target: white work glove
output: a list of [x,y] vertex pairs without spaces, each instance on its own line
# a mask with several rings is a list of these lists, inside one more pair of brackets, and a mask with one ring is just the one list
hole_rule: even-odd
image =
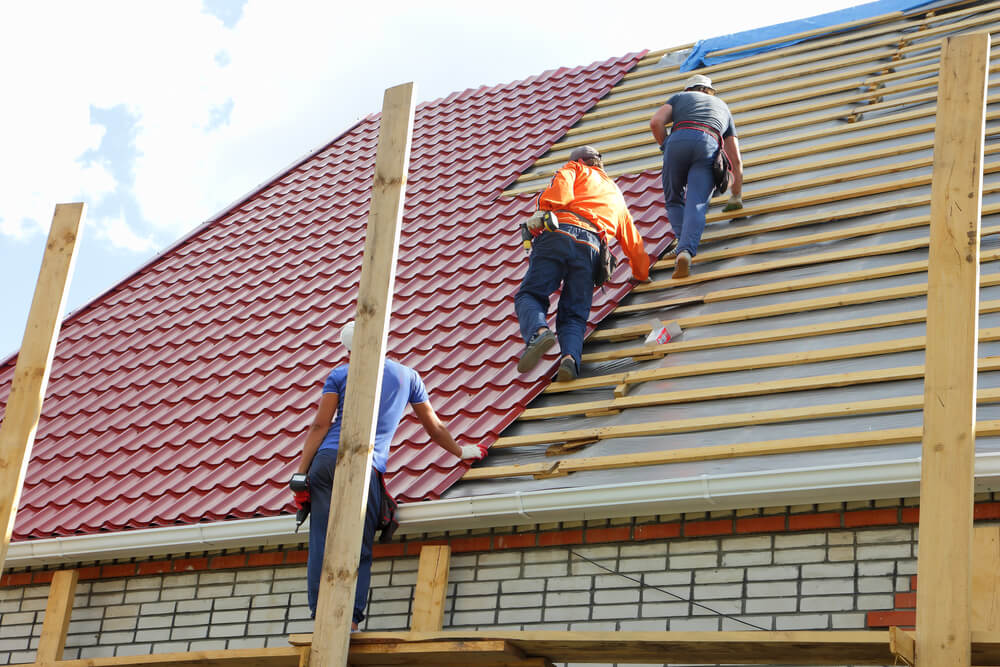
[[549,211],[537,210],[527,220],[526,225],[533,236],[537,236],[547,229],[558,229],[558,222],[554,214]]
[[481,445],[461,445],[461,453],[460,458],[464,460],[468,459],[477,460],[483,459],[487,454],[487,446],[479,444]]
[[743,204],[741,196],[732,195],[727,203],[723,208],[723,212],[728,212],[743,209]]

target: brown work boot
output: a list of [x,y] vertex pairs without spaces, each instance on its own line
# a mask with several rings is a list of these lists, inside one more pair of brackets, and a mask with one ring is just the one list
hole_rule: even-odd
[[677,254],[675,267],[672,275],[672,279],[679,279],[688,277],[690,274],[691,256],[688,251],[684,250]]

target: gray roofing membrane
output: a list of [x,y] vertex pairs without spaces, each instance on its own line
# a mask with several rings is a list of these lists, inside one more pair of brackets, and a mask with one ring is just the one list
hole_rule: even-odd
[[[815,49],[812,68],[797,63],[803,55],[768,54],[776,71],[740,79],[741,60],[711,69],[722,97],[733,109],[747,164],[744,202],[752,214],[741,220],[710,220],[693,275],[837,251],[860,250],[928,237],[927,222],[899,228],[899,221],[928,216],[935,99],[891,105],[936,91],[936,50],[945,35],[1000,28],[1000,14],[990,2],[951,5],[960,15],[941,14],[925,42],[913,28],[919,13],[892,23],[893,32]],[[648,381],[630,386],[629,397],[920,365],[925,357],[922,349],[804,364],[754,368],[751,360],[756,357],[892,341],[924,335],[924,321],[899,325],[671,352],[662,358],[643,361],[628,358],[585,362],[581,377],[685,366],[723,360],[748,359],[746,365],[735,371]],[[447,491],[446,499],[623,484],[659,480],[911,460],[920,457],[920,443],[899,444],[586,471],[540,479],[524,476],[462,481]],[[546,443],[494,450],[478,467],[493,467],[850,433],[922,425],[919,409],[828,418],[820,417],[731,428],[706,427],[683,433],[610,438],[550,457],[546,452],[559,436]],[[504,440],[519,436],[763,412],[923,395],[921,378],[710,400],[646,405],[603,416],[573,415],[516,421],[501,435]],[[926,270],[745,297],[611,314],[599,325],[598,334],[612,329],[735,311],[927,283]],[[788,267],[633,293],[621,304],[626,308],[682,297],[703,296],[737,288],[875,270],[927,259],[926,243],[905,250]],[[810,327],[925,309],[927,296],[919,294],[827,308],[791,309],[785,314],[686,327],[678,343],[735,335],[747,338],[785,327]],[[1000,103],[990,103],[987,110],[981,254],[981,304],[1000,299],[1000,263],[1000,176],[990,165],[1000,165],[1000,154],[988,153],[998,143]],[[621,115],[634,121],[616,127],[623,133],[633,128],[633,145],[618,150],[622,137],[607,137],[608,115],[595,122],[585,115],[578,128],[596,128],[571,137],[592,139],[605,155],[608,173],[658,173],[654,144],[639,141],[655,106]],[[604,387],[542,394],[529,406],[530,410],[612,399],[614,384]],[[837,54],[852,45],[870,45],[850,57],[870,56],[870,62],[842,68],[857,84],[845,89],[842,83],[794,86],[831,72],[823,68],[846,57]],[[676,72],[676,66],[660,67],[650,58],[609,94],[601,112],[614,108],[619,87],[648,79],[651,92],[670,86],[657,80]],[[873,76],[888,76],[870,113],[866,103],[851,101]],[[618,342],[586,342],[585,356],[642,346],[642,337]],[[1000,389],[1000,372],[979,370],[979,390]],[[1000,405],[979,403],[977,421],[1000,420]],[[978,437],[978,453],[1000,452],[1000,437]],[[1000,341],[980,341],[979,359],[1000,356]],[[979,324],[981,331],[1000,326],[1000,312],[983,312]],[[773,102],[800,89],[815,96],[781,105]],[[782,241],[785,247],[733,256],[739,250]],[[750,234],[712,241],[711,234],[746,229]],[[797,165],[809,168],[772,179],[773,170]],[[780,117],[760,123],[749,122],[763,111],[777,111]],[[664,265],[653,274],[654,281],[668,281],[672,269]],[[988,95],[1000,94],[1000,74],[992,73]],[[817,243],[812,235],[842,231],[841,237]],[[873,233],[851,234],[869,225],[879,225]],[[907,39],[890,46],[881,43],[892,36]],[[867,112],[852,124],[846,119],[859,110]],[[754,199],[754,193],[773,188],[775,193]],[[783,120],[802,123],[783,131]],[[892,173],[868,172],[879,167],[892,167]],[[800,224],[824,215],[829,217],[810,224]],[[534,169],[541,174],[559,164]],[[903,48],[901,60],[888,59]],[[811,104],[827,108],[802,111]],[[852,32],[865,35],[865,25]],[[550,154],[560,155],[559,143]]]

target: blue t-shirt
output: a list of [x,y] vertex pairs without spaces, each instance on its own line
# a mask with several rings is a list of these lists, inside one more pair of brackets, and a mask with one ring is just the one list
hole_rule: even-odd
[[[373,466],[384,474],[386,467],[390,445],[408,403],[421,403],[429,400],[426,389],[419,375],[416,371],[394,361],[386,359],[383,372],[374,446]],[[337,450],[339,446],[346,386],[349,366],[345,364],[334,369],[324,383],[323,394],[334,393],[340,396],[336,416],[318,450]]]
[[674,124],[685,121],[693,121],[709,125],[721,134],[723,138],[736,135],[734,122],[728,106],[719,98],[709,94],[697,91],[686,91],[675,94],[666,101],[672,108],[671,117]]

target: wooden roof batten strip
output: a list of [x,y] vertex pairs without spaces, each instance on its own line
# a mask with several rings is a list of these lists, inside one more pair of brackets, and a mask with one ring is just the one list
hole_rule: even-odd
[[[809,437],[661,450],[653,452],[556,459],[543,462],[490,467],[470,468],[462,480],[478,480],[530,476],[541,479],[566,475],[576,472],[599,471],[677,463],[687,463],[725,459],[882,446],[917,443],[921,440],[922,426],[904,428],[875,430]],[[1000,437],[1000,420],[978,421],[976,431],[977,437]]]
[[[568,404],[550,407],[525,409],[518,421],[541,420],[576,415],[594,416],[609,412],[618,413],[626,409],[641,407],[678,405],[686,403],[770,395],[784,393],[918,379],[924,378],[923,364],[889,368],[798,377],[780,380],[714,386],[706,388],[663,392]],[[867,357],[924,349],[926,338],[922,336],[881,344],[869,344],[873,349],[869,350],[862,346],[849,346],[850,353],[857,352],[856,356],[840,356],[839,359]],[[979,363],[979,371],[984,372],[1000,371],[1000,357],[983,357]],[[1000,327],[982,331],[980,342],[1000,341]],[[768,367],[749,363],[738,370],[757,370]],[[777,363],[769,366],[786,367]],[[682,377],[693,377],[694,372]],[[683,376],[679,372],[675,377]]]
[[[657,436],[735,428],[768,424],[791,423],[804,421],[923,410],[923,395],[813,405],[805,407],[680,419],[675,419],[624,425],[567,430],[499,438],[490,448],[499,449],[581,442],[590,443],[607,439],[646,436]],[[979,392],[977,400],[982,404],[1000,403],[1000,389],[988,389]]]
[[[890,132],[885,132],[876,139],[870,137],[846,139],[819,147],[813,143],[818,139],[852,133],[859,133],[870,128],[896,124],[912,119],[933,116],[936,107],[899,112],[893,115],[858,121],[842,126],[802,133],[797,135],[781,134],[775,138],[755,144],[750,144],[741,148],[744,159],[744,168],[748,169],[758,165],[805,155],[823,154],[833,148],[867,144],[880,139],[895,139],[933,131],[933,122],[918,126],[902,127]],[[606,172],[612,177],[661,168],[660,149],[654,145],[621,157],[605,160],[606,167],[621,162],[633,162],[655,157],[652,161],[620,169],[607,168]],[[806,147],[793,150],[784,155],[755,157],[756,151],[796,143],[806,143]],[[514,183],[526,183],[536,181],[547,181],[555,172],[555,168],[542,171],[528,171],[517,178]],[[502,194],[508,197],[544,188],[545,183],[534,183],[508,189]],[[936,77],[900,85],[896,90],[902,92],[936,85]],[[634,146],[648,146],[653,142],[646,138],[647,130],[638,133],[644,138],[634,142]],[[840,115],[846,117],[869,111],[861,107],[850,113]],[[856,97],[861,100],[871,98],[870,94],[866,93]],[[991,68],[992,72],[1000,71],[1000,63]],[[988,120],[997,120],[996,112],[989,115]],[[561,160],[552,157],[552,162],[561,164]],[[539,162],[551,160],[544,156]],[[821,107],[828,103],[821,103],[813,107]],[[994,103],[998,100],[993,97],[989,102]],[[747,183],[755,182],[752,178],[748,178]],[[926,94],[922,99],[931,100]]]
[[[579,141],[569,139],[576,128],[567,132],[565,138],[553,146],[552,150],[535,163],[533,169],[546,164],[554,164],[562,159],[560,153],[574,144],[578,144],[584,141],[590,143],[599,142],[601,138],[592,136]],[[902,77],[911,77],[915,75],[915,71],[899,71],[901,72],[884,75],[881,79],[877,78],[871,80],[866,86],[878,89],[874,91],[880,97],[893,91],[888,88],[882,88],[885,82]],[[954,25],[941,26],[934,35],[968,26],[996,20],[1000,15],[991,14],[985,18],[972,19],[970,23],[964,23],[958,26]],[[544,180],[552,175],[548,172],[528,171],[515,182],[523,182],[534,180]],[[626,142],[620,146],[603,147],[605,153],[621,148],[635,147],[647,143],[644,139],[637,139]],[[616,175],[623,173],[632,173],[658,167],[658,164],[643,165],[632,167],[620,172],[609,170],[609,174]],[[504,194],[513,195],[528,191],[536,190],[543,185],[509,188]],[[618,136],[639,135],[645,136],[646,130],[643,122],[640,126],[624,132],[617,133]],[[641,159],[642,153],[638,156],[631,155],[605,160],[609,165],[618,160],[630,160]],[[961,10],[969,13],[987,8],[992,8],[998,3],[990,3],[989,7],[981,8],[977,7]],[[918,82],[910,84],[905,84],[906,88],[911,88],[930,85],[926,82]],[[935,57],[934,53],[918,56],[919,61]],[[597,104],[606,105],[614,101],[610,96]],[[754,92],[752,96],[755,101],[759,101],[759,96],[769,93]],[[741,127],[745,127],[750,119],[738,118]],[[936,69],[936,65],[931,65],[921,70],[929,73],[932,69]],[[592,134],[593,128],[580,126],[581,130]],[[872,93],[866,93],[859,101],[872,98]],[[593,112],[584,117],[581,122],[594,118]],[[733,107],[735,113],[739,116],[739,104]],[[635,123],[634,119],[624,119],[624,123]],[[873,67],[884,69],[886,65],[880,64]],[[902,88],[897,88],[894,92],[900,92]],[[564,143],[565,139],[574,143]],[[802,85],[801,81],[793,85]],[[613,96],[616,90],[608,94]],[[822,103],[817,107],[812,108],[822,108]],[[620,109],[616,114],[623,113]],[[759,109],[759,102],[755,104]],[[858,109],[862,113],[865,109]],[[933,79],[929,84],[934,84]],[[786,111],[781,115],[787,115]],[[797,111],[805,111],[801,109]]]

